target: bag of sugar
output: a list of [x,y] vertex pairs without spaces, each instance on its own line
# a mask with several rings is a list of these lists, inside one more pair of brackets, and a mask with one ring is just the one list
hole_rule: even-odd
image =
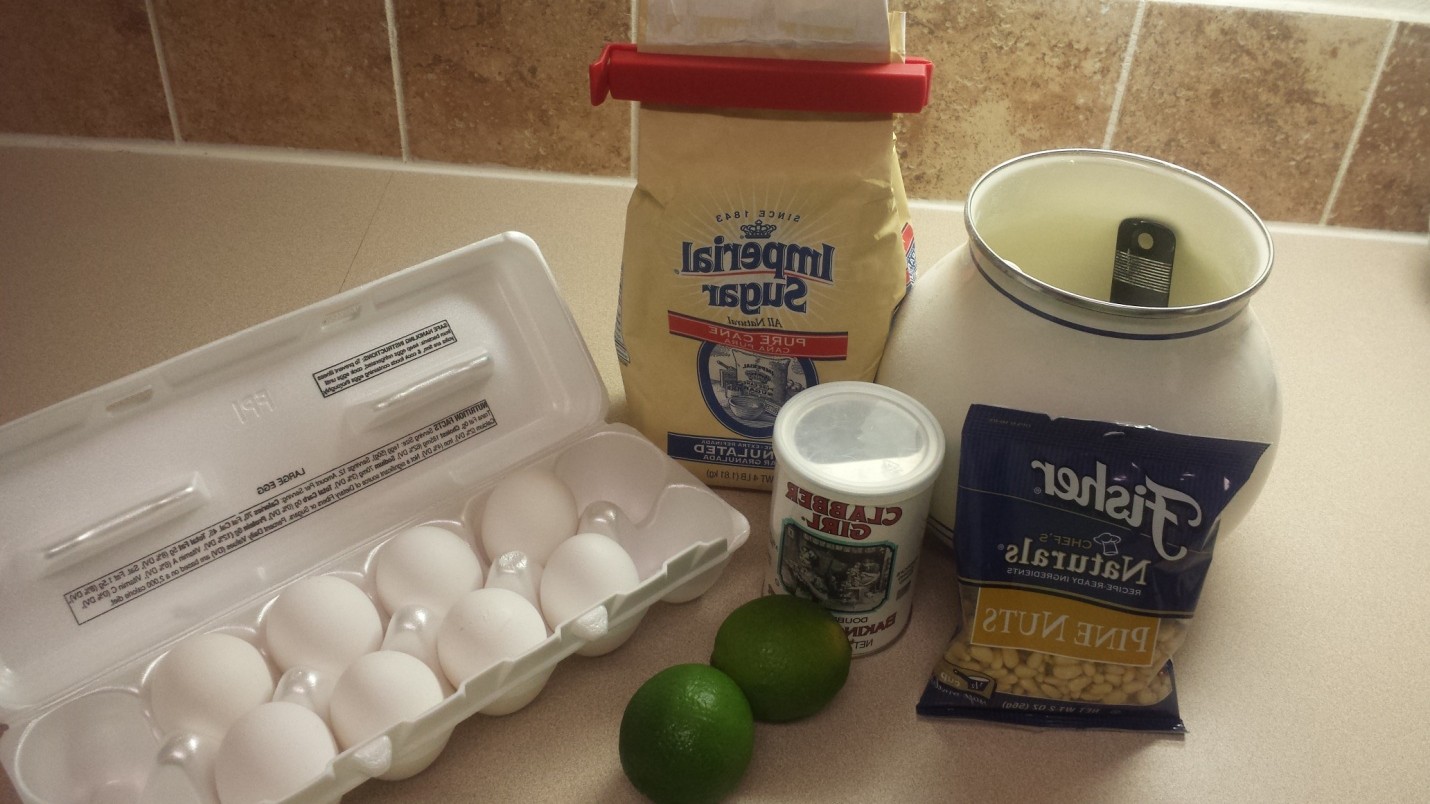
[[[640,104],[637,119],[637,185],[628,206],[615,337],[630,423],[710,485],[768,489],[773,480],[772,430],[782,403],[808,386],[838,380],[874,380],[893,315],[916,274],[913,235],[894,142],[894,114],[853,109],[847,95],[834,104],[843,111],[777,109],[776,82],[787,95],[794,68],[847,67],[852,62],[902,65],[902,15],[889,16],[885,2],[791,2],[776,4],[731,0],[696,2],[649,3],[637,49],[641,55],[675,55],[691,100]],[[734,65],[743,78],[717,68]],[[777,79],[762,84],[758,71]]]

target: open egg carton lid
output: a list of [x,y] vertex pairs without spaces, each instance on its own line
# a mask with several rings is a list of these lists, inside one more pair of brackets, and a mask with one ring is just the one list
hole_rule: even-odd
[[[551,636],[530,654],[463,683],[427,718],[445,730],[515,686],[548,672],[560,659],[600,641],[606,627],[631,626],[656,600],[688,600],[707,589],[750,530],[745,518],[628,427],[606,424],[606,389],[535,242],[511,232],[463,248],[226,338],[0,427],[0,719],[10,727],[0,743],[0,759],[25,794],[23,744],[29,727],[100,688],[141,692],[145,672],[164,651],[186,636],[226,627],[254,630],[264,604],[297,578],[341,572],[360,580],[379,544],[407,526],[449,521],[475,543],[473,513],[502,477],[531,464],[551,467],[588,509],[615,500],[627,531],[618,537],[640,570],[640,586],[603,602],[600,622],[553,624]],[[334,795],[363,781],[362,761],[340,755],[311,792]]]

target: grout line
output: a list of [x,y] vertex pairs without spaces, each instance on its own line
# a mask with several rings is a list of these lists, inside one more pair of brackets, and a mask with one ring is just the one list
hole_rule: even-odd
[[630,132],[628,151],[628,157],[629,161],[628,170],[629,177],[633,178],[637,177],[637,169],[639,145],[639,133],[638,129],[639,111],[639,103],[633,101],[630,105],[630,120],[629,124]]
[[1171,4],[1237,8],[1245,10],[1261,10],[1284,14],[1307,14],[1335,18],[1377,19],[1411,24],[1430,23],[1430,5],[1420,0],[1158,0]]
[[1114,96],[1102,145],[1103,149],[1111,149],[1115,133],[1120,120],[1121,111],[1130,77],[1132,66],[1146,13],[1148,0],[1139,0],[1129,35]]
[[488,178],[495,180],[550,182],[581,186],[604,186],[631,187],[630,177],[553,172],[497,165],[471,165],[415,159],[409,162],[393,157],[334,151],[318,151],[272,146],[260,146],[205,143],[173,143],[166,140],[126,140],[68,136],[19,134],[0,132],[0,149],[11,148],[59,149],[103,153],[121,153],[161,156],[182,156],[310,167],[394,171],[415,174]]
[[[639,142],[638,125],[639,102],[630,102],[629,114],[628,175],[633,178],[637,176],[637,162]],[[641,0],[631,0],[630,9],[629,41],[633,43],[638,42],[639,28],[639,11]]]
[[175,143],[183,143],[176,106],[160,31],[154,0],[145,0],[145,8],[151,30],[151,35],[154,45],[157,62],[167,110]]
[[1421,245],[1426,243],[1426,233],[1392,230],[1380,230],[1338,226],[1326,226],[1310,223],[1283,222],[1267,221],[1266,225],[1273,235],[1283,234],[1313,237],[1338,238]]
[[390,55],[393,77],[393,82],[399,131],[401,157],[404,162],[411,161],[411,156],[408,126],[405,104],[405,87],[402,74],[394,0],[383,0],[387,24]]
[[1370,85],[1348,141],[1339,166],[1319,220],[1320,225],[1328,225],[1350,166],[1369,116],[1374,99],[1378,91],[1380,82],[1401,23],[1392,21],[1375,68]]

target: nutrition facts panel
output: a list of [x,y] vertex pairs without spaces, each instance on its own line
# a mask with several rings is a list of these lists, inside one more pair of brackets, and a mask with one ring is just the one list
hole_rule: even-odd
[[456,343],[457,339],[449,323],[443,320],[328,367],[312,375],[324,399],[380,375],[442,348]]
[[64,597],[77,624],[83,624],[237,550],[490,429],[498,424],[487,402],[482,400],[296,485],[280,488],[278,493],[66,593]]

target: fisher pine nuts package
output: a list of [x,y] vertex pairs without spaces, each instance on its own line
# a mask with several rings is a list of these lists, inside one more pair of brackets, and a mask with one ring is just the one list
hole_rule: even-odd
[[[831,380],[874,380],[894,313],[915,277],[914,239],[894,141],[894,115],[887,112],[800,110],[767,107],[804,100],[797,85],[802,78],[781,71],[779,59],[748,59],[759,50],[742,49],[738,58],[711,47],[670,63],[693,70],[724,58],[749,77],[765,69],[768,82],[756,80],[732,88],[720,71],[708,73],[719,86],[704,86],[700,74],[691,79],[691,104],[645,101],[638,112],[637,185],[628,206],[615,337],[627,403],[627,420],[703,481],[718,486],[770,489],[774,476],[773,425],[781,404],[802,390]],[[904,67],[898,54],[885,50],[884,60]],[[707,89],[728,100],[710,100]]]
[[935,668],[916,710],[923,715],[965,717],[1030,725],[1179,732],[1186,730],[1178,709],[1172,660],[1190,625],[1211,561],[1222,511],[1246,481],[1268,445],[1178,434],[1145,427],[1072,419],[973,404],[964,423],[954,535],[961,609],[961,625]]

